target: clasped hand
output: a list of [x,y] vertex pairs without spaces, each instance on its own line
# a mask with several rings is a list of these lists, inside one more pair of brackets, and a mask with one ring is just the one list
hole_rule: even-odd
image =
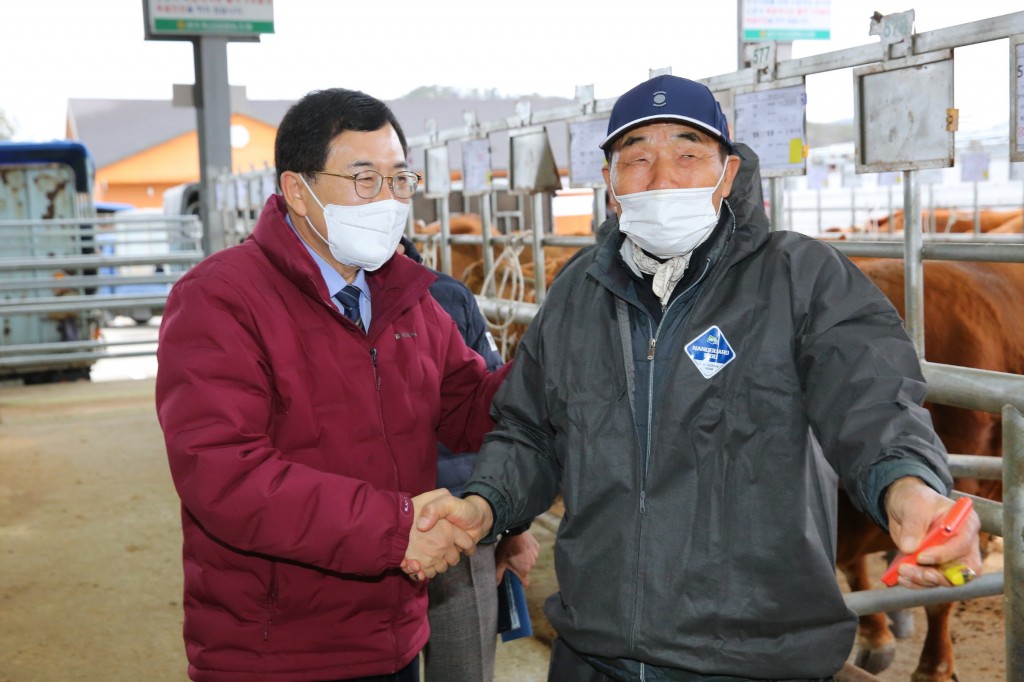
[[413,497],[415,518],[406,554],[401,566],[402,570],[414,580],[422,580],[433,577],[458,563],[461,553],[474,554],[477,542],[489,531],[493,521],[490,506],[479,497],[471,496],[466,500],[454,497],[446,489],[439,489]]

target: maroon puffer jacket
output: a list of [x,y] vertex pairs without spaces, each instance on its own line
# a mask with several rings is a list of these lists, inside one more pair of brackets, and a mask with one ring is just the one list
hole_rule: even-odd
[[333,307],[319,270],[285,219],[285,203],[277,195],[268,201],[250,240],[206,258],[179,281],[169,297],[160,333],[156,398],[173,480],[182,502],[185,619],[184,630],[190,677],[195,680],[321,680],[388,674],[408,664],[428,639],[425,586],[408,580],[398,569],[407,545],[413,511],[410,497],[435,487],[437,439],[456,451],[474,451],[492,425],[487,411],[504,371],[488,374],[480,357],[467,349],[454,323],[427,292],[435,276],[408,258],[394,258],[368,277],[374,314],[366,336]]

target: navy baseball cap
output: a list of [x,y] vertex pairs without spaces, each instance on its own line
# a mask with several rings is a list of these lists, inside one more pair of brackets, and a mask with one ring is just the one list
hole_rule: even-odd
[[727,122],[719,104],[707,86],[698,82],[670,75],[661,75],[640,84],[620,96],[613,106],[608,126],[608,134],[599,147],[609,156],[612,143],[628,130],[655,122],[674,121],[697,128],[724,142],[731,152],[732,148]]

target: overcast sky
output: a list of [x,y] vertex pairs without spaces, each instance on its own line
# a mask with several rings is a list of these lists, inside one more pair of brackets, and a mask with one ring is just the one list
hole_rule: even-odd
[[[731,72],[736,68],[736,4],[735,0],[344,0],[274,0],[275,35],[265,35],[260,43],[228,45],[230,83],[246,86],[249,99],[296,99],[312,89],[339,86],[360,89],[383,99],[396,98],[423,84],[492,89],[511,95],[534,93],[573,97],[576,85],[594,84],[597,98],[614,97],[647,77],[648,69],[670,66],[675,74],[699,79]],[[0,71],[0,107],[16,125],[16,140],[43,140],[63,137],[68,98],[171,99],[172,84],[195,82],[190,43],[144,41],[142,0],[0,0],[0,49],[5,59]],[[1006,40],[956,50],[955,93],[963,130],[986,128],[1008,120],[1009,58]],[[832,0],[831,40],[794,42],[794,58],[874,42],[867,34],[871,12],[893,13],[910,9],[911,2],[892,3],[888,0]],[[922,32],[1013,12],[1020,4],[1014,0],[917,0],[916,30]],[[808,79],[808,120],[829,121],[854,117],[850,73],[845,71]]]

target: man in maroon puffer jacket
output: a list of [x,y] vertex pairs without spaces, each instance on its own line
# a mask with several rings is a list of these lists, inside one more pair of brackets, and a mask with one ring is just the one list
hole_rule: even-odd
[[399,570],[406,558],[418,561],[428,578],[457,562],[460,550],[473,551],[469,536],[448,524],[428,533],[411,530],[419,510],[434,494],[438,440],[454,451],[475,451],[492,424],[487,411],[506,369],[488,374],[481,358],[466,347],[454,323],[428,293],[435,276],[406,257],[393,258],[419,178],[407,168],[405,136],[391,111],[381,101],[359,92],[335,89],[310,93],[291,108],[278,129],[275,156],[281,194],[270,197],[249,240],[206,258],[179,281],[169,296],[160,333],[156,401],[174,483],[182,502],[185,638],[190,677],[196,681],[418,680],[417,654],[428,639],[426,586]]

